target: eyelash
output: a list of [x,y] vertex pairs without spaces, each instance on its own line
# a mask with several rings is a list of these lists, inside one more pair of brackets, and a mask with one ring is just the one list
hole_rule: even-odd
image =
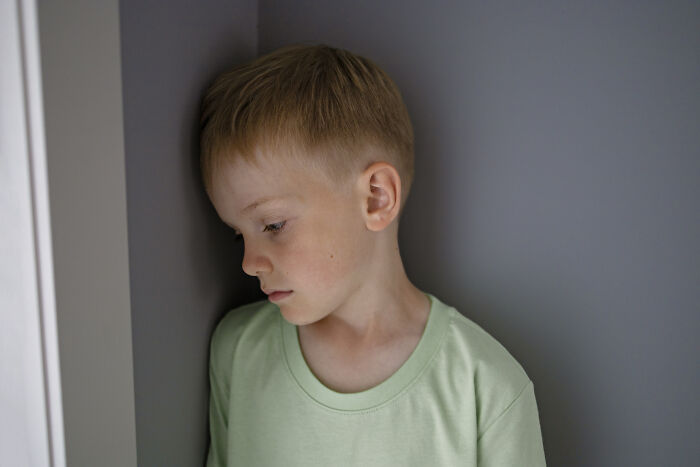
[[[281,232],[284,228],[286,224],[286,221],[282,221],[280,222],[266,225],[264,231],[268,231],[269,226],[270,227],[281,225],[281,226],[275,229],[275,228],[269,230],[274,235],[276,235]],[[242,238],[242,234],[237,234],[235,237],[235,241],[240,241]]]

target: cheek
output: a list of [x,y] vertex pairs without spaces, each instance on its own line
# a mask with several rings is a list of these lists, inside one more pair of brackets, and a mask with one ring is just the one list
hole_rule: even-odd
[[305,241],[300,243],[290,256],[287,263],[296,273],[296,279],[311,287],[326,290],[334,289],[338,284],[351,278],[354,272],[358,270],[358,261],[360,257],[356,240],[357,236],[343,235],[342,228],[319,235],[307,236]]

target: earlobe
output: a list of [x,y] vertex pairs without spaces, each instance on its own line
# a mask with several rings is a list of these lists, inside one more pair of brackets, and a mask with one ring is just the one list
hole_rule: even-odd
[[366,201],[366,222],[369,229],[375,231],[380,231],[384,229],[392,222],[399,212],[401,196],[401,182],[399,174],[393,166],[385,162],[378,162],[373,164],[365,170],[362,178],[365,182],[364,193],[364,197]]

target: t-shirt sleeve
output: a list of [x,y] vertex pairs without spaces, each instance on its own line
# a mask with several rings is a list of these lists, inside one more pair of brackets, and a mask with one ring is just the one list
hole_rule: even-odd
[[229,392],[229,382],[220,364],[221,354],[219,347],[220,331],[220,326],[212,336],[210,347],[209,376],[210,387],[209,408],[209,420],[210,442],[206,463],[206,467],[225,467],[227,459],[227,447]]
[[508,466],[531,467],[546,467],[540,424],[533,383],[529,381],[512,403],[498,416],[478,439],[478,467],[504,467]]

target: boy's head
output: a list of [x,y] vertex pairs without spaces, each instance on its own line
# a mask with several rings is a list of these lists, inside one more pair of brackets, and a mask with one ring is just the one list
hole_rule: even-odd
[[[380,68],[370,61],[347,51],[324,46],[295,45],[282,48],[220,75],[207,91],[203,101],[201,143],[201,168],[205,188],[221,219],[245,238],[244,272],[259,277],[263,290],[295,290],[293,294],[280,302],[280,306],[297,300],[299,307],[325,296],[328,307],[337,306],[344,292],[336,290],[340,282],[347,293],[375,274],[390,276],[399,266],[397,240],[398,223],[413,180],[413,131],[407,111],[396,86]],[[281,195],[288,197],[245,210],[249,205],[260,198]]]

